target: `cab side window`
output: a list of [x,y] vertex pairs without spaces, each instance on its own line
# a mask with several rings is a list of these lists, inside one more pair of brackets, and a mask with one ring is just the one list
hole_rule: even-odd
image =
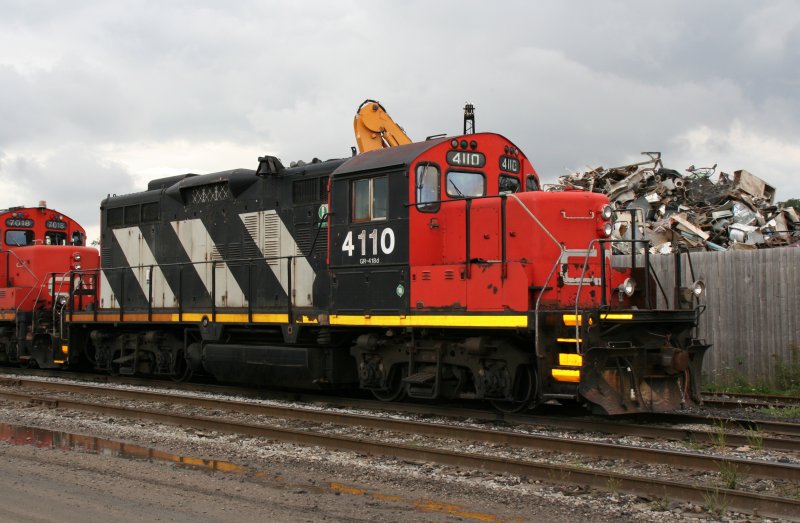
[[65,233],[57,232],[45,232],[45,245],[66,245],[67,238]]
[[539,189],[539,184],[535,176],[531,175],[528,175],[526,179],[526,191],[538,191]]
[[521,186],[520,181],[517,177],[502,174],[499,176],[498,189],[498,193],[514,193],[519,192]]
[[386,219],[388,211],[388,178],[385,176],[372,178],[354,180],[351,185],[352,197],[352,211],[351,216],[352,222],[365,222]]
[[440,204],[440,172],[437,166],[429,164],[417,165],[416,172],[416,194],[417,210],[424,212],[434,212],[438,211]]

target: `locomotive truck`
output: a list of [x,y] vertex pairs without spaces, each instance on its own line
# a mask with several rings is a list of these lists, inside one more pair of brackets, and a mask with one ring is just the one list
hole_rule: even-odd
[[[407,397],[423,399],[485,399],[506,412],[523,409],[551,400],[576,401],[605,414],[670,411],[699,402],[699,384],[706,343],[696,337],[701,283],[692,288],[680,288],[680,256],[672,289],[655,279],[644,240],[632,240],[631,268],[612,267],[611,234],[614,211],[604,195],[576,190],[544,191],[529,158],[509,139],[494,133],[474,133],[415,142],[400,141],[346,158],[284,166],[275,156],[260,156],[256,170],[238,169],[203,175],[186,174],[151,181],[144,192],[105,198],[101,204],[101,250],[98,264],[62,265],[68,295],[51,303],[56,321],[42,325],[51,351],[32,352],[27,357],[42,366],[86,365],[103,372],[185,378],[199,372],[221,381],[306,389],[360,388],[387,402]],[[655,300],[659,289],[666,300]]]

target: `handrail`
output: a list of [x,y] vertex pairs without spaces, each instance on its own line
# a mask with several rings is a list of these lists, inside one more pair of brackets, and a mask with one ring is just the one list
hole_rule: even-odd
[[[619,240],[605,239],[592,239],[589,244],[584,261],[575,299],[575,315],[578,315],[580,298],[585,274],[588,269],[589,256],[593,249],[594,244],[600,245],[601,264],[601,286],[602,290],[601,307],[610,307],[610,304],[606,304],[606,281],[605,260],[603,245],[609,243],[630,243],[632,247],[632,269],[636,268],[635,258],[636,256],[636,244],[644,244],[645,281],[643,282],[645,294],[645,305],[647,309],[653,308],[650,297],[650,278],[651,273],[668,307],[669,300],[658,276],[655,272],[650,261],[648,246],[650,242],[646,239]],[[676,258],[674,269],[676,278],[674,292],[678,293],[679,281],[681,270],[681,261]],[[676,254],[677,258],[685,252],[688,257],[693,280],[693,268],[688,250],[679,248]],[[580,354],[579,333],[579,326],[576,321],[575,329],[576,351]],[[674,309],[678,309],[677,297],[675,298]]]
[[[153,283],[155,278],[154,267],[165,268],[175,267],[179,268],[177,303],[178,312],[181,322],[184,311],[183,302],[183,269],[188,266],[200,266],[208,264],[212,264],[211,287],[211,320],[215,322],[217,313],[216,296],[216,273],[215,269],[220,263],[229,266],[233,263],[246,264],[248,272],[248,289],[247,300],[248,320],[252,320],[253,310],[252,299],[253,295],[252,290],[252,269],[255,263],[286,260],[287,294],[287,316],[291,324],[294,315],[293,292],[294,288],[292,264],[294,259],[304,257],[299,255],[289,255],[285,256],[236,258],[228,260],[200,260],[194,261],[165,263],[156,265],[150,264],[130,265],[77,270],[71,271],[71,274],[84,275],[94,274],[95,288],[95,303],[94,312],[97,313],[98,305],[98,275],[104,271],[110,273],[121,271],[144,269],[149,270],[147,297],[148,319],[152,318]],[[117,298],[118,308],[122,319],[123,303]],[[124,277],[122,283],[124,287]]]
[[[577,320],[579,307],[580,297],[585,274],[588,267],[589,255],[592,252],[594,244],[599,243],[602,245],[602,240],[595,238],[590,241],[586,253],[579,282],[575,300],[575,336],[574,336],[577,354],[581,354],[580,345],[580,326]],[[604,251],[601,247],[600,254],[602,267],[605,268],[605,260]],[[605,272],[604,269],[601,273],[601,278],[605,278]],[[601,302],[605,300],[605,292],[601,298]],[[605,288],[605,282],[601,282],[602,288]]]
[[[546,288],[560,262],[564,252],[565,248],[534,214],[530,210],[519,198],[514,192],[506,196],[511,198],[519,204],[522,208],[545,233],[559,248],[559,254],[554,263],[544,283],[542,291]],[[539,292],[537,298],[534,309],[535,319],[535,349],[537,357],[541,357],[539,350],[539,338],[540,334],[539,323],[539,310],[541,299],[543,292]]]

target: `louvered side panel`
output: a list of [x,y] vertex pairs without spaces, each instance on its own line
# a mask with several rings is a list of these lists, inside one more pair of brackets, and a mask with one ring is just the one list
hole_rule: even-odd
[[281,257],[280,246],[280,225],[281,227],[280,217],[275,213],[264,213],[263,243],[263,247],[262,251],[270,266],[277,269],[280,265],[280,260],[276,258]]

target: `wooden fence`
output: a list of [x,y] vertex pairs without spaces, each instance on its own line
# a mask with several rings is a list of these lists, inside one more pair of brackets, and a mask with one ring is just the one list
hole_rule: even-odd
[[[700,301],[707,307],[700,320],[699,337],[704,338],[713,345],[706,355],[704,363],[704,382],[729,382],[739,380],[752,384],[766,384],[777,386],[790,374],[800,377],[800,248],[787,247],[761,250],[733,250],[722,252],[698,252],[690,254],[695,279],[702,279],[706,285],[706,297]],[[650,256],[656,273],[666,289],[673,289],[673,256]],[[693,279],[683,255],[684,284],[689,285]],[[631,257],[615,256],[614,264],[623,266],[629,263]],[[659,303],[663,305],[663,297],[659,297]]]

